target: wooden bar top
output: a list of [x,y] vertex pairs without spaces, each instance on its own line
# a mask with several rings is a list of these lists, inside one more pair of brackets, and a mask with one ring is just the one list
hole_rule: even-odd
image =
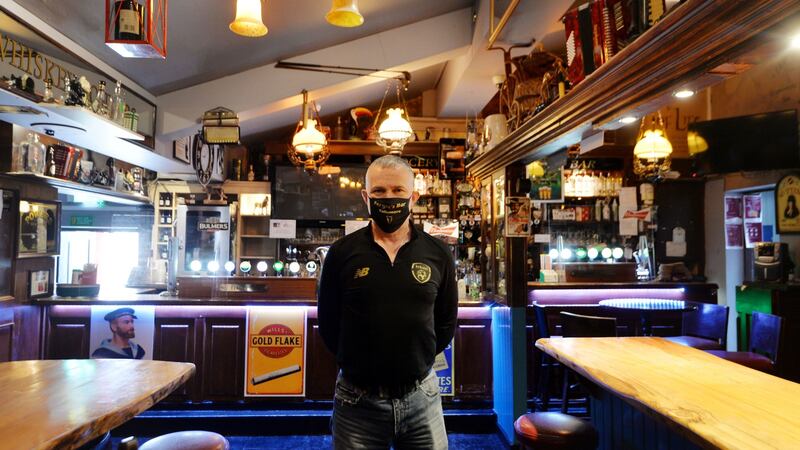
[[120,425],[152,406],[188,380],[195,370],[194,364],[162,361],[136,360],[88,360],[37,360],[0,363],[0,449],[74,449]]
[[800,384],[795,383],[744,367],[698,350],[655,337],[624,337],[620,338],[554,338],[537,340],[536,346],[599,386],[613,393],[632,405],[650,415],[662,419],[678,432],[705,448],[741,449],[781,449],[800,448]]

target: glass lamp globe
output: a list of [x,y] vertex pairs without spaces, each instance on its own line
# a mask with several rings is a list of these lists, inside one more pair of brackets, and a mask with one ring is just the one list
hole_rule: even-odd
[[234,21],[229,25],[229,29],[236,34],[247,37],[260,37],[266,35],[268,31],[262,20],[262,15],[261,0],[237,0],[236,9],[236,16]]
[[391,108],[387,110],[387,117],[380,125],[378,131],[379,136],[384,140],[389,141],[400,141],[408,139],[413,132],[409,123],[406,119],[402,117],[403,110],[399,108]]
[[652,161],[668,157],[672,152],[672,145],[664,135],[663,130],[646,130],[642,138],[636,144],[634,151],[634,155],[641,159]]
[[327,143],[325,136],[316,126],[316,119],[308,119],[305,126],[298,131],[294,136],[292,140],[292,147],[298,152],[309,154],[313,154],[321,152]]

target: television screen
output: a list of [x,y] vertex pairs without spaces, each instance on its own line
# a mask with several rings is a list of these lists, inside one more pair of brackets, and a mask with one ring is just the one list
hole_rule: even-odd
[[308,174],[301,167],[287,166],[276,166],[273,187],[273,218],[282,219],[311,220],[345,220],[368,217],[367,209],[361,197],[361,191],[365,180],[366,166],[339,166],[342,172],[330,175]]
[[701,174],[780,169],[800,167],[800,150],[798,142],[798,126],[796,110],[783,111],[691,123],[688,128],[689,150],[694,155],[697,172]]

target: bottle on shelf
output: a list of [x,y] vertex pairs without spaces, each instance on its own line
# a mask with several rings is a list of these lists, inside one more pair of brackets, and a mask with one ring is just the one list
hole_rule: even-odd
[[111,114],[111,119],[115,122],[119,124],[123,124],[125,120],[126,104],[124,97],[124,90],[123,92],[121,81],[117,81],[116,84],[112,101],[113,102]]

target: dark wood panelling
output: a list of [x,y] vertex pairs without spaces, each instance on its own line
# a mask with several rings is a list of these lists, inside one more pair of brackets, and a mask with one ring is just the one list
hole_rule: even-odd
[[244,316],[240,319],[230,318],[205,318],[204,359],[201,395],[204,400],[215,400],[228,401],[240,399],[243,395],[244,363],[246,326]]
[[454,391],[457,399],[490,399],[492,394],[492,353],[491,320],[459,320],[455,335],[454,376]]
[[307,323],[306,360],[307,373],[306,384],[306,397],[310,399],[315,399],[324,400],[333,398],[336,377],[338,370],[335,357],[326,347],[319,332],[318,320],[309,318]]
[[[199,341],[196,331],[197,329],[195,317],[187,317],[185,318],[158,318],[155,322],[155,331],[153,351],[153,359],[159,360],[181,362],[190,362],[198,366],[195,350],[195,343]],[[197,376],[192,376],[188,382],[180,387],[167,397],[166,401],[190,401],[194,395],[198,393]]]
[[12,360],[13,356],[14,330],[14,321],[9,321],[11,322],[0,323],[0,362],[7,362]]
[[[655,245],[656,264],[679,262],[684,262],[690,270],[703,275],[705,262],[704,197],[705,183],[694,180],[673,180],[658,184],[655,190],[655,202],[658,206],[658,228],[656,232]],[[686,248],[687,252],[685,256],[676,258],[666,256],[666,241],[672,241],[672,235],[674,227],[682,227],[686,233]]]
[[89,358],[89,349],[90,329],[89,320],[82,322],[51,322],[49,328],[48,346],[46,352],[46,359],[72,359]]

